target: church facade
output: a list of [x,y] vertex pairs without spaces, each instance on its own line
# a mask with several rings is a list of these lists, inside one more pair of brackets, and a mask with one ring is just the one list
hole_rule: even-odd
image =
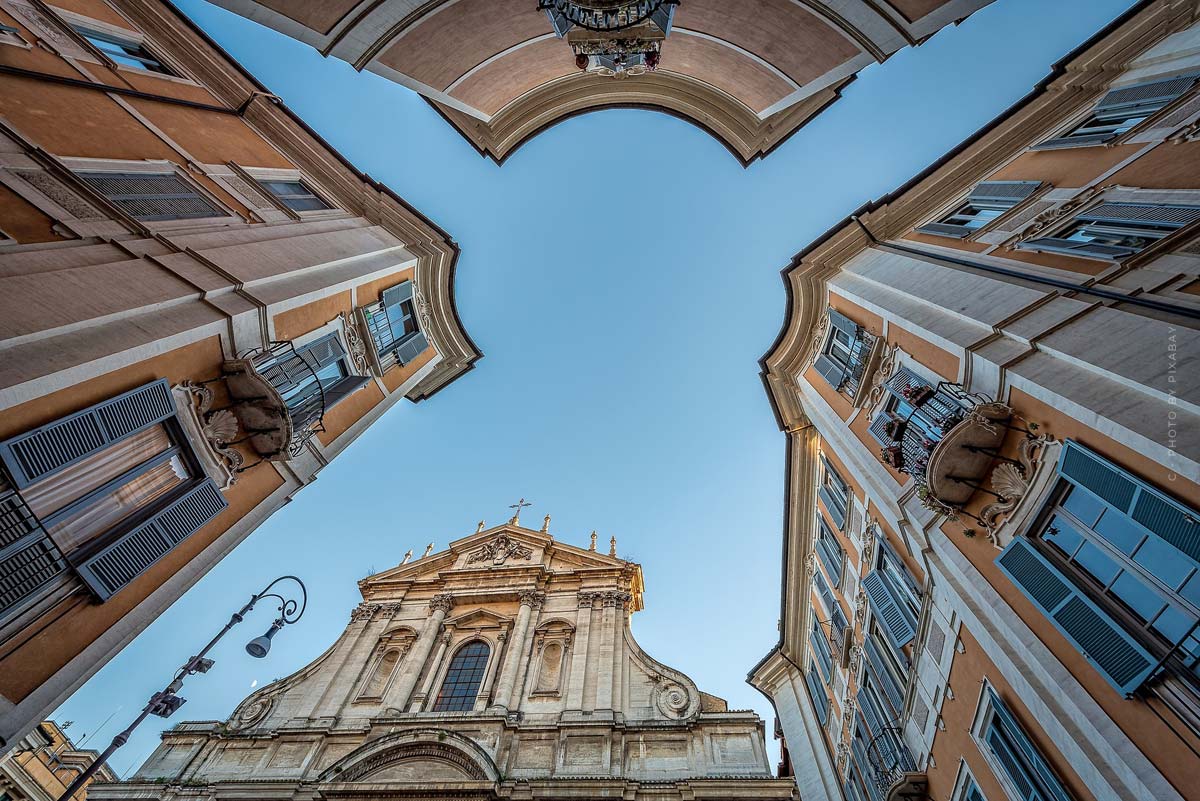
[[795,782],[771,777],[762,720],[750,711],[730,711],[723,700],[700,691],[689,677],[644,653],[630,633],[629,619],[644,604],[641,566],[616,557],[615,540],[607,553],[572,546],[555,541],[548,531],[527,530],[514,520],[453,542],[448,549],[361,580],[362,600],[338,640],[310,665],[248,696],[226,721],[184,722],[164,734],[161,744],[130,781],[90,789],[92,801],[169,798],[185,793],[190,798],[448,798],[797,799]]

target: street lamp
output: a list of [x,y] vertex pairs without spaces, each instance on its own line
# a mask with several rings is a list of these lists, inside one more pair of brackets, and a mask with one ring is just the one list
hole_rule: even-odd
[[[118,748],[124,745],[138,725],[151,714],[164,718],[170,717],[187,700],[176,695],[187,676],[199,673],[207,673],[215,662],[205,656],[232,627],[241,622],[260,600],[267,598],[278,599],[278,616],[265,634],[250,641],[245,649],[252,657],[261,658],[267,655],[274,635],[286,625],[296,623],[305,612],[307,601],[307,592],[304,583],[296,576],[286,575],[274,580],[251,598],[208,643],[197,655],[190,658],[176,673],[173,679],[164,689],[153,694],[137,718],[124,730],[115,736],[109,746],[83,772],[79,774],[59,797],[58,801],[69,801],[87,782]],[[270,591],[278,582],[292,580],[299,586],[301,601]]]

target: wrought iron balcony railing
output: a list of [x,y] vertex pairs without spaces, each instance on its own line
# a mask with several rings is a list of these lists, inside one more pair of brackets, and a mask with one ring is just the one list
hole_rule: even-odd
[[538,9],[552,14],[573,25],[597,32],[611,33],[631,28],[654,18],[658,19],[670,14],[675,6],[679,4],[679,0],[538,0]]
[[867,332],[860,327],[851,345],[850,362],[840,389],[850,398],[854,399],[859,393],[872,350],[876,342],[876,337]]
[[313,365],[298,352],[291,341],[271,343],[270,347],[253,349],[238,359],[226,361],[223,369],[225,381],[233,403],[233,409],[256,451],[266,459],[283,460],[298,455],[313,435],[324,430],[324,417],[327,407],[326,393]]

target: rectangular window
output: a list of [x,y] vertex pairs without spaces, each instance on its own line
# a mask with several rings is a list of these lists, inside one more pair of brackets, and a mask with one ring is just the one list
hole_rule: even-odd
[[1037,521],[1026,536],[1015,539],[998,558],[998,565],[1120,691],[1128,695],[1141,686],[1161,659],[1167,673],[1200,696],[1200,522],[1200,515],[1074,442],[1068,440],[1059,461],[1059,481]]
[[822,675],[826,683],[831,683],[833,663],[829,642],[820,622],[814,619],[812,625],[809,641],[812,649],[815,663],[819,665]]
[[1018,249],[1050,252],[1108,261],[1117,261],[1140,252],[1188,225],[1200,219],[1200,207],[1127,203],[1102,203],[1095,207],[1075,216],[1069,226],[1052,237],[1042,237],[1018,243]]
[[75,32],[117,64],[171,76],[177,74],[141,43],[135,39],[98,31],[81,25],[71,25]]
[[218,217],[228,216],[226,212],[202,195],[177,174],[94,172],[77,172],[78,177],[130,216],[140,220],[155,221]]
[[1192,88],[1200,74],[1190,74],[1135,85],[1110,91],[1101,100],[1089,117],[1061,136],[1053,138],[1035,146],[1034,150],[1044,150],[1092,146],[1108,142],[1129,131],[1172,103]]
[[820,724],[823,726],[827,723],[830,706],[830,700],[820,679],[817,675],[815,667],[811,666],[805,674],[806,683],[814,709]]
[[333,208],[307,185],[302,180],[260,180],[259,184],[267,190],[280,202],[293,211],[299,212],[328,210]]
[[838,529],[842,529],[846,523],[850,493],[849,488],[845,481],[826,459],[822,457],[821,481],[818,492],[819,496]]
[[1021,801],[1072,801],[1072,798],[1014,716],[991,687],[986,687],[986,708],[976,733],[999,776],[1007,781],[1010,792]]
[[897,652],[914,639],[921,606],[919,587],[899,557],[881,535],[878,539],[880,546],[876,566],[862,581],[872,611]]
[[1039,188],[1041,182],[1011,181],[980,182],[973,190],[966,201],[950,213],[936,221],[916,228],[916,232],[954,238],[964,238],[985,226],[1025,200]]
[[857,393],[875,338],[847,317],[830,307],[825,311],[831,327],[822,351],[817,357],[813,366],[831,387],[853,398]]
[[203,472],[177,420],[169,385],[162,379],[0,443],[0,461],[15,492],[0,500],[5,512],[0,522],[0,615],[32,597],[69,562],[101,601],[126,585],[227,506],[215,484]]
[[427,337],[420,329],[416,312],[413,281],[406,281],[383,291],[380,302],[363,307],[360,310],[373,343],[376,357],[380,370],[384,371],[394,364],[409,364],[430,346]]
[[19,29],[15,27],[6,24],[0,23],[0,44],[12,44],[23,45],[25,41],[21,38]]
[[833,586],[839,586],[841,582],[845,553],[835,534],[829,527],[823,518],[818,517],[816,549],[818,555]]

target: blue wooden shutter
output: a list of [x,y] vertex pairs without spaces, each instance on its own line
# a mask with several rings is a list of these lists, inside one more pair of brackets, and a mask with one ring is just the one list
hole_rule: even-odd
[[58,547],[51,541],[43,527],[16,491],[9,489],[0,492],[0,620],[10,610],[19,604],[56,576],[67,570],[68,565]]
[[1060,457],[1059,473],[1074,484],[1085,489],[1111,507],[1130,518],[1150,532],[1193,559],[1200,561],[1200,513],[1175,501],[1144,482],[1126,473],[1074,441],[1068,441]]
[[397,359],[402,365],[410,363],[429,347],[429,343],[426,335],[422,332],[418,332],[404,341],[395,351]]
[[913,229],[918,233],[930,234],[944,237],[961,239],[971,235],[976,229],[964,225],[960,225],[952,223],[936,222],[930,222]]
[[1015,246],[1019,250],[1027,250],[1051,252],[1074,256],[1111,261],[1121,259],[1139,252],[1134,248],[1073,240],[1056,237],[1041,237],[1020,242]]
[[823,484],[819,489],[818,494],[825,507],[836,526],[840,529],[844,526],[846,516],[844,511],[838,506],[834,499],[830,490]]
[[412,281],[405,281],[400,284],[389,288],[383,291],[381,299],[385,306],[393,306],[413,298],[414,290],[414,286]]
[[1029,197],[1041,186],[1041,182],[1035,181],[993,181],[979,183],[969,195],[968,201],[974,203],[1003,204],[1014,206]]
[[[1071,797],[1056,775],[1015,717],[990,686],[988,692],[993,718],[985,734],[985,739],[1025,798],[1035,801],[1072,801]],[[1002,728],[1005,737],[999,736],[998,727]],[[1011,743],[1013,748],[1008,748],[1005,740]],[[1038,794],[1033,794],[1035,787]]]
[[316,371],[343,358],[346,354],[342,346],[337,332],[331,332],[307,344],[298,348],[297,351],[303,360],[308,363]]
[[824,354],[819,354],[814,363],[814,367],[817,371],[833,389],[838,390],[844,382],[847,370],[841,364],[835,361]]
[[829,708],[829,701],[822,684],[811,665],[809,669],[805,674],[805,680],[808,688],[815,712],[821,725],[826,724]]
[[100,600],[106,600],[140,575],[185,539],[219,514],[228,505],[214,482],[206,478],[144,522],[116,539],[75,566],[80,577]]
[[1156,663],[1152,655],[1103,610],[1077,589],[1072,582],[1023,538],[1015,538],[996,560],[1000,568],[1113,685],[1122,694],[1132,693],[1148,678]]
[[350,376],[339,380],[324,389],[324,407],[327,412],[343,400],[369,383],[373,380],[370,376]]
[[1087,222],[1108,222],[1137,224],[1147,222],[1178,227],[1183,227],[1200,219],[1200,207],[1193,206],[1125,203],[1102,203],[1077,215],[1075,219]]
[[914,623],[903,607],[900,599],[896,598],[890,585],[879,571],[872,571],[862,582],[871,605],[872,610],[895,647],[899,649],[913,640],[916,632]]
[[546,12],[558,38],[562,38],[574,27],[572,22],[562,12],[555,8],[547,8]]
[[216,206],[174,173],[166,174],[89,172],[76,173],[82,180],[132,217],[141,220],[173,220],[224,216],[225,212]]
[[1181,76],[1143,83],[1110,91],[1102,98],[1096,108],[1097,113],[1111,112],[1125,108],[1140,109],[1147,107],[1151,110],[1161,109],[1189,90],[1200,76],[1200,72]]
[[847,334],[852,338],[856,336],[859,327],[854,321],[830,307],[826,310],[830,323],[834,328]]
[[54,474],[101,450],[120,439],[159,423],[175,414],[176,410],[168,382],[161,379],[0,443],[0,459],[8,469],[16,489],[22,489],[39,480]]
[[888,423],[892,418],[886,411],[880,411],[872,421],[869,430],[870,435],[878,442],[882,445],[891,445],[896,444],[894,440],[886,434],[886,427]]

